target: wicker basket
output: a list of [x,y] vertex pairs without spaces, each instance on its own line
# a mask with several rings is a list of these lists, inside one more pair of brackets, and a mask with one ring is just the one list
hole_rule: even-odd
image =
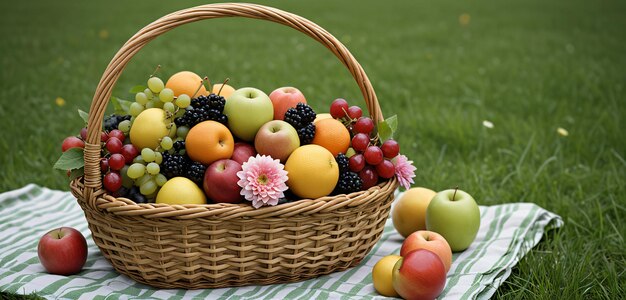
[[129,60],[149,41],[177,26],[200,20],[223,17],[242,17],[272,21],[297,29],[330,49],[350,71],[361,90],[371,116],[375,122],[383,119],[376,96],[369,80],[361,67],[344,45],[321,27],[301,17],[276,9],[254,4],[210,4],[179,11],[163,17],[143,28],[122,46],[107,67],[96,89],[89,116],[87,142],[85,148],[85,176],[71,182],[72,192],[83,209],[95,242],[117,271],[145,284],[161,288],[183,288],[190,289],[293,282],[347,269],[359,263],[381,236],[397,184],[395,178],[364,191],[345,195],[302,200],[271,207],[255,209],[249,204],[167,205],[163,204],[137,204],[127,198],[116,198],[108,195],[102,187],[99,165],[101,123],[114,85]]

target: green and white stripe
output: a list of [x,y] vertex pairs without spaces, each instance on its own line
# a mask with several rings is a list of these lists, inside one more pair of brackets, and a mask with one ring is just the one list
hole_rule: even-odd
[[[43,297],[66,299],[179,299],[186,298],[239,299],[383,299],[374,290],[371,279],[371,269],[379,259],[390,254],[398,254],[403,240],[395,231],[390,220],[386,224],[384,232],[380,240],[359,266],[343,272],[332,274],[301,282],[279,285],[197,290],[159,290],[135,282],[125,276],[117,274],[99,252],[92,240],[82,211],[70,193],[52,190],[31,184],[21,189],[0,194],[0,291],[12,293],[27,294],[34,292]],[[489,299],[500,285],[510,274],[516,263],[539,242],[545,230],[564,225],[560,217],[531,203],[515,203],[481,208],[481,228],[475,241],[467,251],[454,254],[453,261],[441,299]],[[89,252],[88,260],[82,272],[73,276],[59,276],[47,274],[39,262],[37,255],[37,241],[48,230],[61,226],[75,227],[87,237]]]

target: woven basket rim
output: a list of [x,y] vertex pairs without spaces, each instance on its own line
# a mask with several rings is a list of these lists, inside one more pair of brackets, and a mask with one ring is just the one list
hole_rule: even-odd
[[[140,215],[152,218],[167,217],[190,219],[211,216],[219,216],[227,219],[236,218],[292,217],[296,215],[304,216],[320,212],[335,212],[344,208],[353,208],[377,200],[376,194],[385,193],[389,190],[395,190],[398,186],[397,178],[393,177],[367,190],[346,194],[342,194],[311,199],[301,199],[273,206],[265,206],[255,209],[247,200],[240,203],[223,203],[189,204],[174,205],[162,203],[137,203],[125,197],[114,197],[103,189],[97,190],[96,202],[97,208],[117,215],[131,215],[136,216]],[[78,177],[69,184],[73,189],[80,190],[84,189],[83,177]],[[81,193],[75,193],[79,201],[86,201]]]

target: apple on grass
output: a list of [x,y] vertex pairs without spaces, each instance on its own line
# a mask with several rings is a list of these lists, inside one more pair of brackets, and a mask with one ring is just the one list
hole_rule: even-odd
[[233,155],[232,153],[231,159],[239,163],[239,164],[243,164],[243,162],[246,162],[250,157],[255,156],[257,154],[255,149],[254,146],[244,142],[236,142],[234,145]]
[[404,299],[433,299],[440,295],[445,286],[446,278],[446,272],[445,267],[438,255],[429,250],[423,249],[419,249],[410,252],[398,260],[393,269],[392,282],[394,290]]
[[427,230],[436,232],[443,236],[450,246],[453,252],[462,251],[468,248],[475,238],[480,226],[480,211],[478,206],[474,199],[467,193],[457,188],[439,192],[433,198],[428,206],[426,213],[426,224]]
[[294,87],[282,87],[277,89],[270,93],[269,97],[273,105],[274,113],[273,120],[284,120],[284,116],[289,108],[295,108],[298,103],[308,104],[304,96],[301,91]]
[[438,233],[424,230],[420,230],[409,235],[402,244],[400,255],[404,256],[412,251],[420,249],[427,249],[438,255],[444,264],[446,272],[448,272],[450,268],[452,260],[452,251],[447,241]]
[[217,203],[238,203],[242,201],[241,188],[237,183],[239,179],[236,173],[242,169],[241,164],[231,159],[221,159],[210,164],[206,169],[203,184],[203,188],[208,197]]
[[40,261],[46,270],[51,274],[64,275],[70,275],[78,273],[82,268],[86,261],[88,251],[86,241],[83,235],[76,229],[68,227],[61,227],[50,231],[42,236],[38,244],[38,256]]
[[263,124],[267,123],[273,119],[274,109],[270,98],[263,92],[255,88],[248,87],[241,88],[233,92],[227,99],[223,112],[228,118],[228,125],[233,134],[244,141],[253,141],[257,132]]
[[273,120],[263,125],[256,134],[254,145],[257,152],[262,155],[268,155],[275,159],[279,159],[283,164],[292,152],[300,146],[300,142],[299,137],[295,128],[287,122],[280,120]]

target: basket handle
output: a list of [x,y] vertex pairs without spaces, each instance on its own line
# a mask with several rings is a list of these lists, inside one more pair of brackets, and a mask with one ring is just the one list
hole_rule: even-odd
[[158,36],[178,26],[200,20],[227,17],[241,17],[266,20],[285,25],[295,29],[318,41],[331,51],[344,65],[349,70],[359,87],[365,100],[370,115],[375,122],[382,121],[383,117],[375,92],[367,76],[361,66],[343,44],[325,30],[316,24],[302,17],[275,8],[254,4],[232,3],[203,5],[178,11],[167,15],[153,22],[142,29],[129,39],[115,55],[105,70],[97,87],[91,104],[88,122],[88,134],[85,149],[85,172],[84,181],[85,185],[84,196],[95,209],[95,197],[92,193],[101,189],[101,178],[99,165],[100,155],[100,133],[101,125],[114,85],[129,61],[143,46]]

